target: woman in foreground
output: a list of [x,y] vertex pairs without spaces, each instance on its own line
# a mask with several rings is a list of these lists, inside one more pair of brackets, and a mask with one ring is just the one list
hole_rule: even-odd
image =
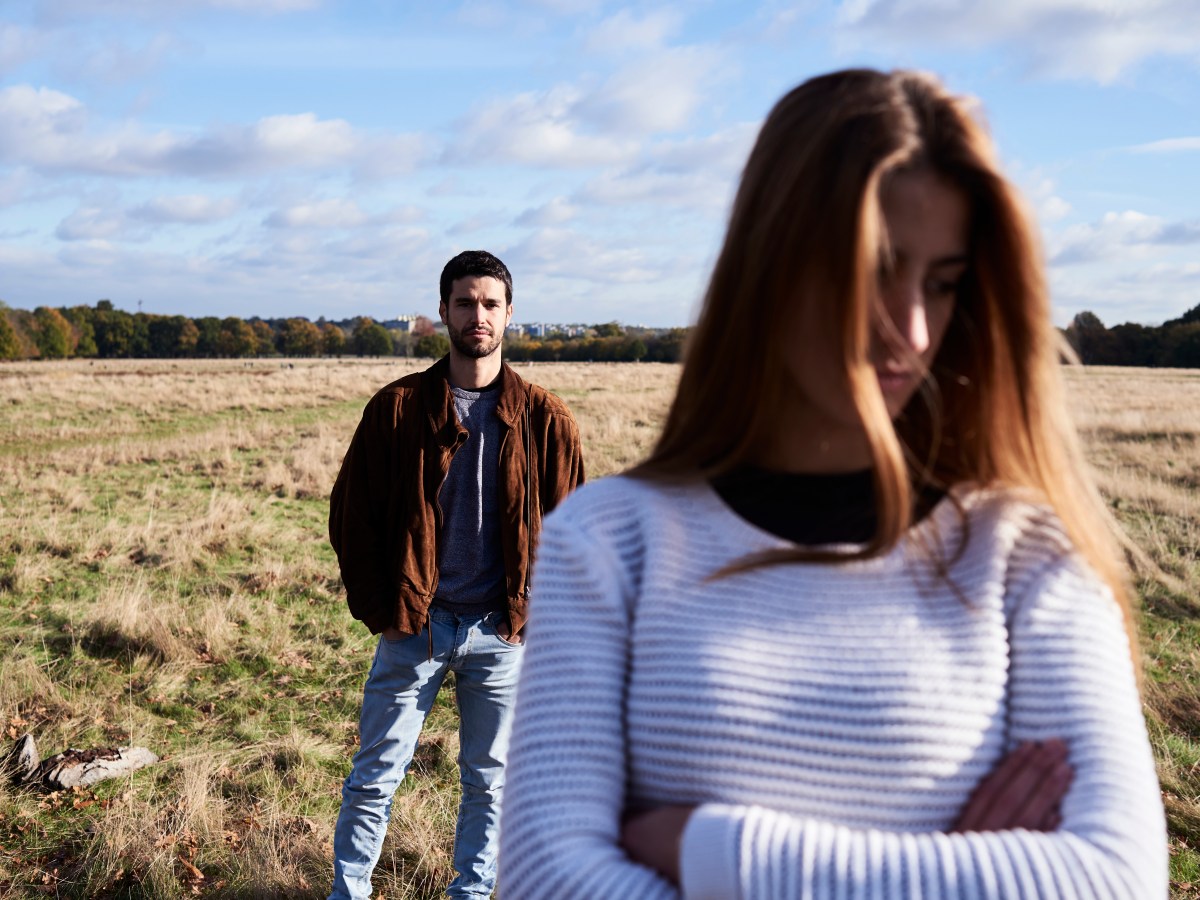
[[549,518],[542,540],[505,792],[499,882],[505,898],[587,898],[996,897],[1163,898],[1167,882],[1165,822],[1137,690],[1126,582],[1104,508],[1087,477],[1061,391],[1057,346],[1034,231],[968,106],[925,75],[855,70],[815,78],[792,91],[771,111],[749,159],[663,435],[650,458],[630,473],[584,487]]

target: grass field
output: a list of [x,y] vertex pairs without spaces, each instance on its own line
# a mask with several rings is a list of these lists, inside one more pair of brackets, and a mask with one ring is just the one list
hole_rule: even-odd
[[[44,755],[73,747],[141,744],[164,756],[158,765],[87,790],[46,795],[0,785],[0,897],[323,897],[328,887],[330,844],[341,782],[354,748],[358,701],[374,643],[346,611],[325,529],[328,490],[364,402],[377,387],[419,366],[401,361],[261,361],[23,363],[0,365],[0,699],[0,734],[8,741],[32,731]],[[1092,369],[1068,373],[1078,421],[1110,502],[1134,541],[1167,578],[1144,566],[1140,575],[1147,709],[1171,825],[1173,896],[1200,897],[1200,568],[1200,420],[1200,372]],[[396,802],[375,888],[389,898],[432,898],[449,880],[449,846],[457,797],[455,718],[448,688],[439,699],[413,768]],[[590,478],[617,471],[639,458],[654,439],[677,375],[674,365],[537,364],[518,366],[523,375],[559,393],[572,406],[583,430]]]

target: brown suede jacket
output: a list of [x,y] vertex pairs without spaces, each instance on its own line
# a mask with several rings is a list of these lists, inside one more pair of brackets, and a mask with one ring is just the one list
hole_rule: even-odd
[[[448,384],[449,360],[446,356],[424,372],[411,374],[385,387],[368,402],[332,489],[328,535],[338,558],[351,614],[376,634],[391,625],[408,635],[421,632],[438,587],[439,539],[443,515],[437,499],[454,453],[469,436],[457,421]],[[553,394],[520,378],[508,365],[503,363],[501,393],[496,412],[501,427],[500,482],[501,531],[511,634],[518,634],[526,621],[531,560],[527,548],[535,547],[543,516],[585,479],[578,428],[567,406]],[[526,529],[526,482],[525,417],[528,403],[533,462],[529,474],[534,502],[529,504],[531,527]]]

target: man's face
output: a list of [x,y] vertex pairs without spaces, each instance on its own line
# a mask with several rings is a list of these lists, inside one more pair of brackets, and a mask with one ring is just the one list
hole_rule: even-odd
[[453,281],[448,302],[440,304],[439,310],[442,322],[446,325],[452,346],[460,355],[471,358],[484,358],[496,352],[500,347],[505,329],[511,318],[513,308],[506,300],[504,283],[490,276],[468,276]]

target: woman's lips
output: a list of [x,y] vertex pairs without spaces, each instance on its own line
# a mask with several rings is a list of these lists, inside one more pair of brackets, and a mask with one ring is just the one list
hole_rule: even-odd
[[881,390],[885,393],[895,393],[906,389],[914,379],[914,373],[907,370],[902,371],[877,369],[876,373]]

